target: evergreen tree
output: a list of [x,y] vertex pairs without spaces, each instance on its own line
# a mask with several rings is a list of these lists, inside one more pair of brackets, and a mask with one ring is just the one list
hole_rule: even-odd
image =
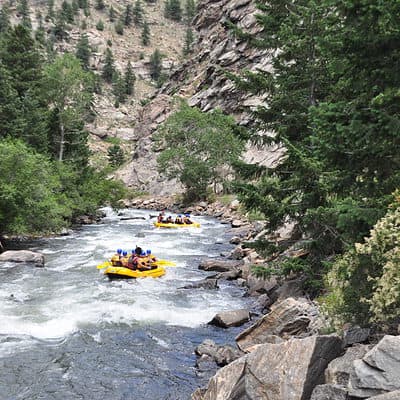
[[73,10],[73,15],[75,16],[79,14],[79,4],[77,0],[72,0],[71,4],[72,12]]
[[99,20],[96,25],[96,29],[100,31],[103,31],[104,29],[104,24],[102,20]]
[[136,79],[136,77],[133,71],[132,65],[131,64],[129,60],[125,71],[124,82],[125,80],[125,91],[127,95],[132,95],[134,91],[134,86]]
[[238,32],[241,38],[249,38],[257,45],[270,50],[274,73],[246,74],[240,85],[258,94],[263,93],[268,107],[258,107],[259,130],[274,132],[273,136],[256,137],[258,141],[285,147],[286,153],[277,167],[256,172],[262,177],[251,184],[245,182],[238,188],[243,202],[250,208],[263,212],[268,218],[268,226],[274,230],[288,220],[296,222],[297,233],[308,240],[309,255],[301,262],[309,277],[308,284],[320,285],[325,262],[345,250],[347,246],[365,237],[378,218],[382,216],[393,192],[400,185],[399,156],[395,151],[399,140],[400,112],[397,91],[400,82],[396,64],[390,61],[398,58],[398,48],[394,45],[400,38],[394,16],[400,13],[398,4],[377,5],[373,0],[361,3],[334,1],[322,3],[314,1],[283,1],[272,0],[262,6],[258,19],[264,31],[257,38]]
[[[3,105],[3,120],[8,119],[7,124],[0,128],[1,131],[7,125],[9,129],[6,133],[15,138],[20,138],[40,151],[46,152],[48,144],[47,139],[46,118],[47,112],[44,103],[41,98],[40,88],[40,84],[42,73],[42,61],[34,40],[31,36],[31,30],[21,25],[17,25],[6,32],[1,39],[0,48],[0,63],[3,67],[4,84],[3,93],[5,100],[9,97],[6,93],[12,93],[15,98],[13,101],[7,100],[14,108],[14,113],[10,112],[9,106]],[[4,110],[8,110],[7,114]]]
[[144,18],[144,11],[140,0],[136,0],[135,3],[133,11],[133,19],[136,26],[140,26],[143,24]]
[[109,11],[109,20],[110,22],[114,22],[116,18],[116,14],[115,10],[111,4]]
[[83,10],[88,8],[88,0],[78,0],[78,4],[80,9],[84,9]]
[[183,51],[183,55],[185,56],[191,53],[192,51],[192,46],[194,39],[193,32],[189,27],[186,31],[185,40]]
[[38,23],[38,27],[36,31],[35,32],[35,40],[43,46],[45,46],[46,42],[46,34],[45,29],[43,25],[43,18],[40,12],[39,12],[37,16]]
[[17,7],[17,11],[22,17],[22,25],[26,26],[27,28],[31,28],[32,26],[30,16],[30,12],[28,2],[28,0],[19,0],[19,3]]
[[62,3],[61,8],[60,15],[61,13],[61,17],[65,23],[73,23],[74,21],[74,15],[73,10],[70,4],[65,0]]
[[103,10],[105,7],[105,5],[104,0],[96,0],[95,7],[95,9],[99,10]]
[[117,34],[122,35],[123,35],[124,31],[124,25],[122,21],[120,20],[118,20],[115,24],[115,30]]
[[110,146],[108,150],[108,156],[110,165],[116,167],[121,166],[124,162],[124,153],[122,149],[119,144],[115,144],[111,146]]
[[50,21],[54,20],[55,15],[54,8],[54,0],[47,0],[47,10],[46,21]]
[[196,5],[195,0],[186,0],[185,7],[185,19],[187,24],[190,25],[190,24],[196,13]]
[[4,4],[1,9],[0,12],[0,35],[3,31],[4,32],[11,26],[10,23],[10,12],[9,7],[5,4]]
[[62,14],[60,13],[56,16],[56,21],[52,29],[52,33],[54,37],[55,40],[63,41],[64,40],[68,40],[69,35],[68,34],[67,29],[67,25]]
[[148,46],[150,43],[150,29],[148,24],[146,20],[143,25],[142,33],[141,35],[142,43],[144,46]]
[[155,49],[150,58],[150,74],[151,78],[155,81],[157,81],[160,79],[162,71],[162,57],[163,57],[161,53],[158,49]]
[[167,18],[177,21],[181,21],[182,17],[182,12],[180,0],[166,0],[165,5],[164,12],[164,16]]
[[115,104],[117,108],[120,104],[125,102],[127,96],[126,92],[126,88],[124,79],[121,75],[117,70],[115,70],[113,75],[112,80],[113,93],[115,97]]
[[102,75],[103,79],[108,83],[111,83],[115,71],[114,60],[112,52],[110,48],[107,48],[105,54],[104,67],[103,65]]
[[75,53],[76,57],[80,60],[82,67],[86,70],[90,69],[89,68],[91,53],[88,37],[86,34],[82,34],[77,44]]
[[131,4],[129,3],[128,3],[123,14],[123,22],[125,26],[130,26],[133,20],[133,8]]

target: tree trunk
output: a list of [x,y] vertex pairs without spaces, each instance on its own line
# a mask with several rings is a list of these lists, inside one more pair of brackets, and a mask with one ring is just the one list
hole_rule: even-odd
[[65,142],[64,138],[65,136],[65,132],[64,125],[62,122],[60,125],[60,139],[59,156],[59,161],[63,161],[64,146]]

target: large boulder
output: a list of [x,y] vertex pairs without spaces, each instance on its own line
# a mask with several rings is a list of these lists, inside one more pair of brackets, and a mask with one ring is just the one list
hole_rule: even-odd
[[354,361],[354,372],[350,375],[349,390],[349,395],[359,398],[366,398],[386,393],[400,390],[400,336],[393,336],[387,335],[361,359]]
[[267,338],[271,335],[275,335],[284,337],[288,337],[305,333],[311,321],[311,315],[315,314],[315,306],[305,300],[289,298],[281,302],[275,304],[271,307],[271,311],[260,319],[254,324],[239,334],[236,338],[237,345],[243,352],[257,344],[265,343]]
[[206,392],[196,391],[196,397],[191,397],[200,400],[230,400],[247,399],[270,400],[304,400],[309,399],[315,386],[323,382],[324,372],[326,365],[342,351],[342,342],[338,336],[313,336],[302,339],[292,339],[279,344],[266,344],[258,346],[254,351],[240,358],[219,370],[210,380]]
[[200,270],[211,271],[224,272],[228,272],[237,269],[242,265],[243,265],[243,261],[231,260],[222,260],[217,259],[213,260],[205,260],[200,263],[199,268]]
[[326,383],[331,384],[338,385],[347,386],[351,375],[354,370],[353,364],[355,360],[362,359],[367,352],[371,349],[371,346],[363,345],[358,344],[348,348],[343,356],[337,358],[330,362],[325,372],[325,379]]
[[44,255],[40,253],[26,250],[10,250],[0,254],[0,262],[26,263],[32,264],[36,267],[44,267]]
[[234,326],[240,326],[249,321],[250,321],[250,312],[245,309],[240,309],[238,310],[218,312],[208,324],[226,328]]

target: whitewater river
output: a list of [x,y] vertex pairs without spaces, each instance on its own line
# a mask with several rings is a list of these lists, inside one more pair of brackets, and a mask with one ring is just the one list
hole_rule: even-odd
[[[153,228],[150,216],[155,211],[137,210],[123,210],[123,217],[141,217],[145,219],[125,219],[106,208],[107,216],[100,224],[85,226],[67,236],[45,239],[26,244],[27,248],[45,254],[45,268],[34,268],[30,266],[0,264],[0,400],[47,400],[102,399],[187,400],[197,387],[204,386],[211,373],[200,373],[195,366],[194,348],[207,337],[220,344],[231,343],[240,328],[224,330],[206,324],[217,312],[245,307],[247,301],[241,289],[221,281],[219,290],[181,289],[186,285],[205,278],[209,273],[198,270],[199,261],[208,256],[214,257],[230,250],[227,227],[214,219],[203,217],[195,218],[202,224],[201,228],[167,230]],[[118,247],[130,252],[136,245],[151,250],[158,257],[177,262],[177,267],[168,267],[166,275],[160,278],[109,281],[96,266],[111,256]]]

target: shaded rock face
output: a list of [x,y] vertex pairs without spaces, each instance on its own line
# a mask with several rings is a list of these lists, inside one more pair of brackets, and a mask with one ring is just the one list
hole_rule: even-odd
[[243,351],[249,350],[255,345],[265,343],[271,335],[284,336],[288,337],[293,335],[297,335],[306,332],[311,320],[311,316],[314,312],[314,307],[308,302],[296,300],[291,297],[279,303],[274,305],[269,313],[264,316],[253,325],[239,334],[236,338],[237,346]]
[[6,251],[0,255],[0,262],[28,263],[32,264],[36,267],[44,267],[44,258],[43,254],[31,251],[26,250],[10,251]]
[[[177,107],[176,97],[185,98],[190,106],[194,106],[205,112],[218,108],[233,116],[240,125],[249,125],[251,120],[250,112],[263,103],[265,98],[239,91],[227,77],[225,71],[237,74],[244,70],[271,70],[270,59],[266,51],[252,48],[241,39],[235,38],[226,26],[226,20],[234,21],[241,28],[254,33],[260,30],[253,15],[256,13],[255,2],[251,0],[202,0],[197,3],[197,15],[191,23],[196,37],[191,58],[174,71],[167,82],[153,97],[150,102],[139,113],[133,135],[137,140],[137,147],[144,150],[132,155],[132,162],[116,175],[129,186],[143,190],[151,194],[168,194],[179,193],[183,188],[176,182],[170,182],[157,172],[156,164],[157,150],[152,149],[152,135]],[[275,146],[260,150],[249,144],[243,157],[246,161],[267,166],[276,165],[284,154],[283,148]]]
[[323,373],[327,364],[341,352],[342,346],[341,340],[335,336],[314,336],[303,339],[294,339],[278,344],[266,344],[258,346],[252,353],[242,357],[221,369],[217,373],[210,381],[205,393],[196,393],[197,399],[210,400],[256,399],[265,400],[308,400],[315,386],[323,382]]

